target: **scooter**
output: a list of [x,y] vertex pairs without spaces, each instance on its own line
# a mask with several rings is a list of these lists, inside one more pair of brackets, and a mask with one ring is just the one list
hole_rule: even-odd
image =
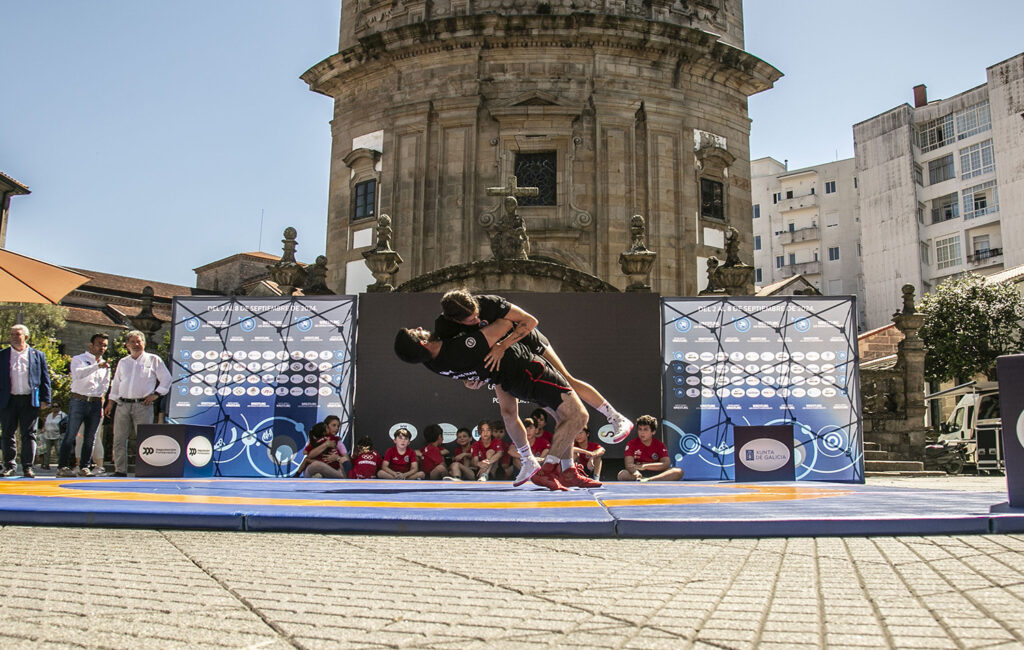
[[926,469],[936,469],[945,471],[950,475],[956,475],[962,472],[967,462],[967,442],[942,440],[925,446],[924,464]]

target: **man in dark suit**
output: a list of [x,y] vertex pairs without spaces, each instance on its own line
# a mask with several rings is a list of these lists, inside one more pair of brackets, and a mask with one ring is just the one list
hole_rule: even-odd
[[40,411],[48,409],[51,396],[50,375],[44,353],[28,346],[29,330],[22,324],[12,326],[10,334],[10,347],[0,350],[0,430],[2,430],[3,476],[11,476],[16,470],[16,455],[15,432],[20,429],[20,455],[24,476],[32,479],[35,475],[32,467],[34,451],[34,436]]

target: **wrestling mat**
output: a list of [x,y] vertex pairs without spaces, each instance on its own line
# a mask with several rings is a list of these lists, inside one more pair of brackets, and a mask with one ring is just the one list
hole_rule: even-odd
[[739,537],[849,535],[901,535],[1024,532],[1024,510],[1007,508],[1004,492],[965,492],[828,483],[761,483],[744,485],[731,482],[607,483],[602,488],[561,492],[513,487],[507,482],[473,483],[230,478],[194,479],[85,478],[81,479],[0,479],[0,524],[209,529],[248,531],[298,531],[489,535],[522,535],[658,537]]

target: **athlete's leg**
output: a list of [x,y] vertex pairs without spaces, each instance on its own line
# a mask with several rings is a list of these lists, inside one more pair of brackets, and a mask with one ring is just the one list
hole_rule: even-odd
[[519,454],[520,465],[513,484],[516,488],[529,481],[540,469],[540,463],[533,455],[522,421],[519,417],[518,406],[518,400],[499,386],[495,386],[495,393],[498,399],[502,417],[509,437],[515,445]]
[[552,364],[555,369],[564,376],[581,400],[603,414],[616,429],[616,438],[625,438],[632,429],[633,423],[618,412],[592,385],[577,378],[570,374],[552,346],[548,345],[544,351],[543,357]]
[[553,435],[550,454],[560,459],[572,459],[571,453],[572,441],[587,423],[588,417],[584,406],[575,392],[567,392],[562,394],[562,401],[556,411],[557,425]]

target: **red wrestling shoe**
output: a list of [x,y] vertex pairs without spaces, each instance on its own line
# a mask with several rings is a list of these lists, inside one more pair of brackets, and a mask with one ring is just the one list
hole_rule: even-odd
[[570,468],[563,470],[559,478],[561,483],[566,486],[572,487],[591,488],[601,487],[602,483],[586,476],[580,469],[579,465],[573,464]]
[[531,481],[537,485],[548,488],[553,491],[566,491],[567,489],[559,480],[559,473],[554,463],[547,463],[542,466],[541,470],[532,476]]

